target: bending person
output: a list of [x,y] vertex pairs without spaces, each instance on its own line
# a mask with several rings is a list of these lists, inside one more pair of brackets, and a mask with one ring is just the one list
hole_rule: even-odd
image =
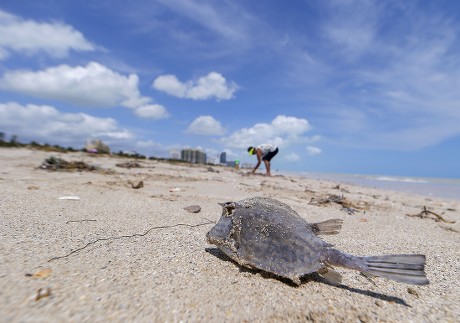
[[263,144],[256,147],[248,147],[248,151],[250,155],[256,155],[258,160],[257,164],[252,171],[253,174],[257,170],[260,165],[262,160],[264,161],[266,168],[266,174],[267,176],[271,176],[270,169],[270,162],[273,157],[277,154],[279,150],[276,146],[269,144]]

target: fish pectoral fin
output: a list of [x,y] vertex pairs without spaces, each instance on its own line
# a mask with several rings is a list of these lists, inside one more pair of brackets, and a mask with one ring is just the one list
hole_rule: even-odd
[[322,267],[318,272],[323,278],[331,284],[334,285],[340,285],[342,281],[342,275],[333,269],[329,267]]
[[311,224],[311,227],[315,235],[331,235],[338,234],[340,231],[342,227],[343,221],[342,219],[330,219],[325,221]]

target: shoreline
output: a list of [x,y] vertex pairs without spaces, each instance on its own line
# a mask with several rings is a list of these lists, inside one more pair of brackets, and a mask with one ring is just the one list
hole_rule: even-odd
[[292,173],[286,172],[286,174],[303,177],[310,179],[325,180],[344,184],[360,186],[377,189],[400,192],[419,195],[431,198],[437,198],[453,200],[460,200],[460,179],[452,178],[441,178],[419,177],[401,176],[379,175],[356,174],[338,173],[310,173],[304,172]]
[[[131,159],[93,155],[82,153],[51,153],[37,150],[0,148],[1,232],[2,236],[0,273],[0,316],[3,320],[27,322],[44,321],[299,321],[339,322],[344,321],[456,321],[460,315],[460,283],[457,276],[460,262],[460,237],[460,201],[443,199],[292,176],[246,176],[242,171],[206,165],[188,165],[146,160],[134,160],[140,167],[129,168],[116,166]],[[354,271],[336,268],[343,276],[342,286],[332,286],[316,275],[307,275],[299,287],[257,270],[243,269],[206,241],[205,236],[222,212],[219,202],[235,201],[254,196],[272,197],[286,203],[311,223],[338,217],[344,221],[340,234],[321,237],[339,250],[359,256],[390,254],[425,254],[427,258],[425,270],[431,285],[423,286],[406,285],[380,278],[372,279],[373,283]],[[51,171],[38,168],[50,156],[86,163],[98,167],[96,171]],[[331,195],[343,196],[349,202],[348,207],[333,202],[317,203]],[[421,212],[425,208],[455,223],[435,222],[436,218],[428,213],[424,217],[412,216]],[[183,208],[197,204],[202,209],[197,213],[190,213]]]

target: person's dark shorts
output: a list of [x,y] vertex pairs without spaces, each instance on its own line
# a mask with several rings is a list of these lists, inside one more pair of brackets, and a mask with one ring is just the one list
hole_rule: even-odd
[[278,151],[279,151],[277,147],[276,150],[272,151],[274,152],[269,152],[265,157],[264,155],[263,160],[271,161],[272,158],[276,155],[277,155]]

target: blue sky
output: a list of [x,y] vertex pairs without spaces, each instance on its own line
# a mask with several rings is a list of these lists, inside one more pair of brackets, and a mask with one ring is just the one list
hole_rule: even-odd
[[225,150],[229,159],[254,162],[255,158],[247,155],[246,146],[272,142],[280,147],[280,153],[272,160],[272,168],[285,171],[332,172],[431,177],[460,177],[460,3],[454,0],[394,1],[348,0],[305,1],[111,0],[90,1],[50,0],[3,0],[0,4],[0,131],[18,135],[20,141],[36,141],[80,148],[91,138],[101,139],[114,150],[134,151],[150,156],[169,156],[170,151],[186,147],[201,148],[211,157]]

